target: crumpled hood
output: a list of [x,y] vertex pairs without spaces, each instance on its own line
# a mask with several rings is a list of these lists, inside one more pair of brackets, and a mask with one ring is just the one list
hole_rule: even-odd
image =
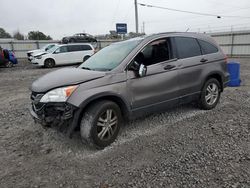
[[26,52],[28,53],[32,53],[32,55],[36,53],[44,52],[44,50],[40,49],[35,49],[37,50],[33,50]]
[[33,53],[32,56],[35,57],[43,55],[48,54],[47,52],[43,51],[35,53]]
[[105,72],[91,71],[78,68],[64,68],[57,70],[44,75],[32,83],[31,90],[34,92],[43,93],[55,88],[66,86],[73,85],[89,81],[103,77],[105,74]]

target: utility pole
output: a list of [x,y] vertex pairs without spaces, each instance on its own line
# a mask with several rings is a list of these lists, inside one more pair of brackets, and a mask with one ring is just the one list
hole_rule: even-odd
[[138,13],[137,0],[135,0],[135,19],[136,29],[136,33],[138,33]]
[[145,33],[145,22],[143,22],[143,32],[141,33]]

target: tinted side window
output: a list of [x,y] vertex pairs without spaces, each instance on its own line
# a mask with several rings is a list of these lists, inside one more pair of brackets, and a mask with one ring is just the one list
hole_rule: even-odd
[[80,45],[81,51],[90,50],[92,50],[90,46],[88,45],[82,45],[81,46]]
[[68,46],[70,52],[81,51],[81,49],[79,45],[71,45],[73,46]]
[[202,53],[205,54],[209,54],[218,52],[218,48],[208,42],[202,40],[198,40],[199,43],[202,49]]
[[172,59],[172,52],[169,38],[163,38],[165,39],[160,39],[152,42],[145,47],[142,51],[138,53],[134,60],[138,63],[141,64],[148,65],[146,66],[152,65],[157,63],[166,61]]
[[199,45],[196,39],[187,37],[175,37],[175,42],[178,55],[180,59],[191,57],[198,56],[202,55],[201,54],[201,50]]
[[68,50],[67,46],[63,46],[59,48],[54,52],[59,53],[63,53],[68,52]]

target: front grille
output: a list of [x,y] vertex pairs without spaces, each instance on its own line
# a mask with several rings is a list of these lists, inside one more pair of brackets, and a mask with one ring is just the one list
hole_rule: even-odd
[[44,95],[45,94],[41,93],[32,92],[31,95],[31,100],[34,102],[39,102]]
[[40,102],[41,98],[45,95],[41,93],[32,92],[31,97],[33,110],[35,111],[39,111],[43,108],[45,104],[41,103]]

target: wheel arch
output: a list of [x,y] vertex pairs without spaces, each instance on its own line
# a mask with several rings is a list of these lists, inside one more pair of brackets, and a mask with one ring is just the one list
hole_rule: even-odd
[[83,114],[86,110],[90,106],[94,103],[101,100],[108,100],[113,102],[117,104],[119,107],[121,111],[122,117],[126,120],[128,120],[130,116],[129,106],[122,97],[116,94],[110,93],[101,93],[103,94],[98,94],[89,98],[80,104],[79,108],[78,119],[77,125],[72,125],[75,126],[74,130],[80,126],[80,124],[81,118]]
[[45,64],[45,61],[50,60],[50,59],[54,61],[55,63],[55,59],[51,57],[47,57],[44,61]]
[[223,83],[222,74],[219,72],[214,72],[210,73],[209,75],[207,75],[202,84],[202,88],[203,87],[207,80],[212,79],[210,78],[214,78],[218,80],[220,84],[220,86],[221,92],[222,92],[224,88],[223,87]]

